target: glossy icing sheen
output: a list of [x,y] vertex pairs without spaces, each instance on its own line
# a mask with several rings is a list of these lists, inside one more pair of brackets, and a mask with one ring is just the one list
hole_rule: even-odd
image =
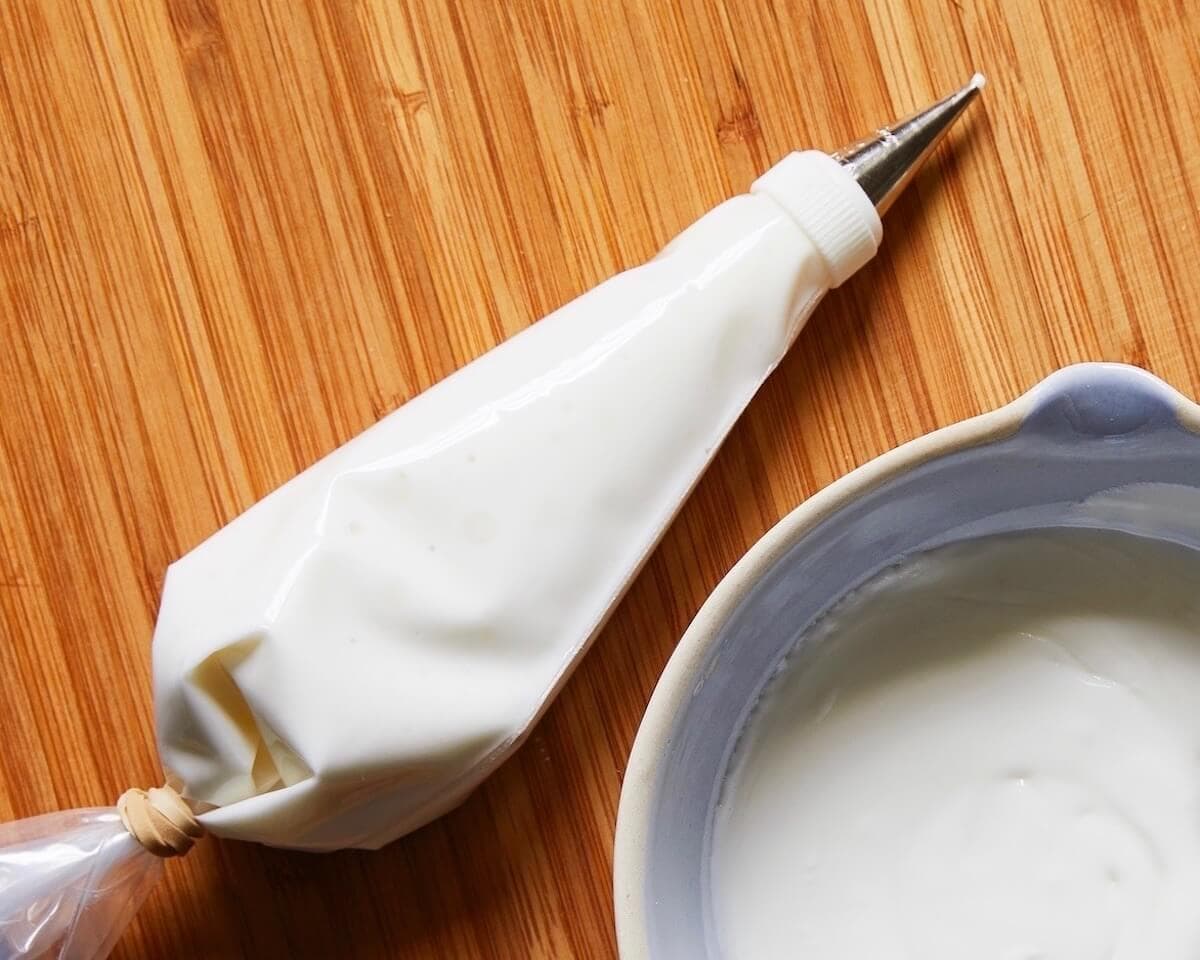
[[688,229],[655,260],[599,286],[421,395],[275,492],[170,568],[153,647],[158,724],[163,761],[194,801],[215,807],[202,818],[211,831],[227,836],[310,849],[381,845],[453,807],[508,753],[542,710],[637,570],[745,405],[780,358],[830,281],[830,264],[784,210],[765,194],[730,199]]
[[751,721],[718,811],[712,871],[714,907],[724,954],[734,960],[809,956],[832,960],[962,960],[1191,960],[1200,954],[1200,648],[1200,556],[1184,548],[1112,532],[1065,530],[1000,536],[943,548],[882,575],[825,616],[775,681]]

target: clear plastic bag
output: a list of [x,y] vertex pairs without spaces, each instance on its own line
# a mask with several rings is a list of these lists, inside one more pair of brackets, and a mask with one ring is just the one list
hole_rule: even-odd
[[61,960],[93,960],[107,955],[147,894],[162,868],[162,859],[151,854],[130,835],[115,808],[87,808],[55,813],[0,825],[0,960],[33,960],[40,957]]

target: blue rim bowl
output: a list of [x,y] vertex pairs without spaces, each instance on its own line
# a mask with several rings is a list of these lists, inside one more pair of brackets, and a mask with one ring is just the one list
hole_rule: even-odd
[[[767,679],[816,617],[848,591],[909,554],[958,540],[1000,532],[1061,526],[1103,526],[1200,547],[1200,513],[1138,510],[1136,484],[1168,485],[1194,492],[1200,487],[1200,408],[1152,375],[1135,367],[1096,363],[1062,368],[1008,406],[916,439],[847,474],[787,515],[731,570],[699,612],[668,663],[649,704],[630,757],[619,808],[614,865],[614,890],[618,941],[622,960],[700,960],[717,957],[710,904],[709,863],[715,808],[735,742]],[[1082,502],[1131,486],[1122,510],[1079,510]]]

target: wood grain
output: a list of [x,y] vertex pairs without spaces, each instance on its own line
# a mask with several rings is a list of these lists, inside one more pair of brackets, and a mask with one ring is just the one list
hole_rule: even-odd
[[377,854],[299,855],[212,841],[173,865],[117,951],[119,957],[602,957],[614,954],[610,891],[611,839],[624,760],[657,674],[690,618],[725,571],[783,513],[843,472],[903,440],[1006,401],[1059,365],[1088,358],[1138,362],[1192,395],[1200,391],[1196,303],[1200,303],[1200,4],[1122,0],[889,0],[828,4],[797,0],[505,0],[145,0],[6,0],[0,10],[0,818],[112,801],[125,786],[156,783],[147,646],[165,565],[298,470],[453,369],[615,271],[642,261],[685,225],[795,146],[836,146],[985,70],[991,81],[971,119],[892,212],[880,257],[826,302],[737,429],[581,669],[525,748],[458,812]]

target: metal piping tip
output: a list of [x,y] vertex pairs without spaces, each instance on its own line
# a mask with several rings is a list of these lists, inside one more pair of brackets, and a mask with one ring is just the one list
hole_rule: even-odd
[[831,155],[850,172],[882,215],[891,205],[967,106],[978,94],[986,82],[982,74],[976,73],[963,88],[910,117],[878,130],[875,134],[835,152]]

